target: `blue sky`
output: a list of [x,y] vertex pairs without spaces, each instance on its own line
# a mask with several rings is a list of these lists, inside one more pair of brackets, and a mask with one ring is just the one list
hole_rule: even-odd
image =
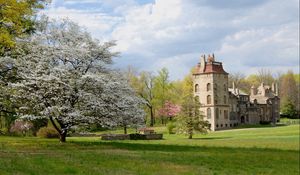
[[200,55],[214,53],[217,60],[223,62],[226,71],[231,73],[240,72],[246,74],[257,73],[259,69],[271,69],[275,74],[289,70],[299,73],[299,0],[293,0],[285,1],[281,0],[52,0],[52,4],[42,12],[52,18],[69,18],[85,28],[95,37],[102,41],[117,40],[116,50],[121,52],[120,57],[114,59],[116,67],[125,69],[129,64],[140,71],[150,71],[155,72],[164,67],[169,69],[171,79],[182,79],[199,60]]

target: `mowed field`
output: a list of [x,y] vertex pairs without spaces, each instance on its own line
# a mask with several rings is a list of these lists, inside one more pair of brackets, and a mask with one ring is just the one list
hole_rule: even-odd
[[[187,139],[185,135],[172,135],[164,134],[164,140],[150,141],[101,141],[100,138],[77,137],[67,138],[67,143],[62,144],[56,139],[44,139],[29,137],[25,138],[17,137],[0,137],[0,174],[19,174],[101,174],[106,175],[112,174],[116,175],[137,174],[160,174],[164,175],[185,174],[271,174],[286,175],[299,174],[299,125],[292,125],[288,126],[284,126],[260,128],[239,129],[215,132],[204,135],[196,134],[192,140]],[[156,128],[156,131],[165,132],[165,128]]]

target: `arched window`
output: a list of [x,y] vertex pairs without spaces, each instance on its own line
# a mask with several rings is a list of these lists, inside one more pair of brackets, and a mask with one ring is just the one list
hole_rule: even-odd
[[225,94],[224,96],[224,104],[228,103],[227,102],[227,98]]
[[195,92],[199,92],[199,85],[197,83],[195,86]]
[[224,91],[226,92],[227,91],[227,87],[225,83],[224,85]]
[[207,104],[211,104],[211,96],[209,94],[207,97]]
[[207,119],[210,119],[211,117],[211,109],[209,108],[207,108]]
[[210,91],[211,89],[211,84],[209,82],[207,85],[207,91]]

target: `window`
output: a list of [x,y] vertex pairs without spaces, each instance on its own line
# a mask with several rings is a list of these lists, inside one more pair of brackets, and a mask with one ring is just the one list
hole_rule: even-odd
[[229,125],[225,124],[225,128],[226,127]]
[[217,123],[216,127],[218,128],[219,126]]
[[228,111],[226,110],[224,110],[224,119],[228,119]]
[[211,84],[209,82],[207,85],[207,91],[210,91],[211,89]]
[[223,124],[221,124],[221,127],[223,127]]
[[219,119],[219,110],[220,109],[216,108],[215,113],[216,119]]
[[225,94],[224,96],[224,104],[228,103],[227,102],[227,98]]
[[211,109],[209,108],[207,108],[207,119],[210,119],[211,117]]
[[224,85],[224,91],[226,92],[227,91],[227,87],[225,83]]
[[217,92],[218,88],[218,84],[215,83],[214,86],[214,91]]
[[199,85],[197,83],[195,86],[195,92],[199,92]]
[[209,94],[207,97],[207,104],[211,104],[211,96]]

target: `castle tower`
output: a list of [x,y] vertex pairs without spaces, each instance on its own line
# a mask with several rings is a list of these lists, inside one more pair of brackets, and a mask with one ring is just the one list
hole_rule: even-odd
[[197,64],[195,71],[193,74],[194,96],[198,97],[201,105],[200,109],[206,117],[204,119],[208,120],[211,126],[211,130],[216,130],[224,128],[229,127],[229,107],[228,100],[229,102],[228,81],[228,73],[224,71],[223,67],[221,62],[215,61],[214,55],[208,55],[207,62],[204,55],[201,58],[200,63]]

